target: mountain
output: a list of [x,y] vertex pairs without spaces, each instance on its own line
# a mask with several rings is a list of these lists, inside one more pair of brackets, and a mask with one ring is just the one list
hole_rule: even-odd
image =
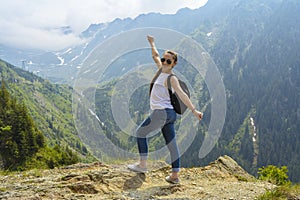
[[[300,9],[300,4],[296,1],[290,0],[288,1],[255,1],[244,1],[233,11],[234,15],[230,20],[224,32],[212,51],[213,56],[219,67],[223,71],[227,94],[227,115],[221,141],[232,156],[248,170],[252,167],[272,164],[289,166],[290,175],[294,181],[299,181],[299,167],[294,164],[299,162],[299,134],[300,127],[299,118],[300,85],[298,79],[299,75],[299,47],[300,15],[295,13]],[[251,138],[256,134],[255,143],[252,147],[246,141],[250,142],[249,133]],[[253,117],[254,123],[250,122]]]
[[[300,2],[296,0],[230,0],[226,1],[218,0],[209,0],[206,6],[194,10],[183,9],[172,15],[163,15],[156,13],[141,15],[134,19],[117,19],[110,23],[92,25],[81,35],[87,42],[81,45],[57,52],[26,52],[1,46],[1,58],[20,66],[23,59],[30,71],[39,71],[39,75],[57,83],[72,83],[81,67],[84,60],[98,44],[113,36],[136,28],[151,27],[160,27],[177,31],[184,33],[203,45],[219,69],[226,92],[226,119],[221,135],[214,149],[203,160],[198,157],[199,147],[206,135],[210,119],[211,101],[209,91],[203,80],[191,81],[200,88],[198,96],[200,103],[199,107],[204,109],[204,118],[192,144],[182,157],[182,166],[198,166],[205,165],[222,155],[227,154],[234,158],[241,166],[254,175],[258,168],[266,165],[288,166],[288,174],[292,181],[299,182],[300,172],[300,143],[299,138],[300,122],[300,80],[299,60],[300,34]],[[134,149],[134,140],[121,134],[118,125],[114,122],[110,106],[114,82],[108,82],[97,89],[97,103],[96,113],[102,121],[106,121],[110,128],[106,133],[116,144],[129,145]],[[138,121],[143,119],[145,112],[136,115],[135,111],[148,107],[145,88],[135,92],[135,97],[139,97],[130,109],[131,115]],[[107,74],[114,75],[122,72],[121,65],[128,65],[137,60],[137,56],[126,55],[128,59],[119,59],[115,64],[120,68],[112,68]],[[159,139],[153,137],[154,142],[153,147],[163,145]],[[188,74],[187,79],[194,80],[192,76]],[[149,54],[143,54],[140,59]]]
[[[204,18],[210,21],[205,21],[197,12],[203,14],[201,9],[192,12],[199,20],[203,19],[206,23],[199,26],[193,31],[192,36],[203,44],[212,56],[222,75],[226,90],[227,104],[226,119],[222,133],[216,146],[206,158],[198,159],[199,146],[205,137],[210,117],[210,106],[209,91],[204,84],[198,97],[201,103],[200,108],[208,104],[205,113],[205,117],[192,144],[182,157],[182,164],[187,167],[205,165],[224,153],[232,156],[248,171],[255,175],[258,168],[264,166],[272,164],[280,166],[287,165],[289,169],[289,175],[294,182],[299,181],[299,139],[297,139],[299,135],[299,80],[295,77],[299,77],[299,15],[296,14],[300,4],[296,1],[233,1],[228,12],[223,11],[224,17],[219,17],[212,18],[207,12]],[[108,107],[100,105],[110,105],[112,91],[115,91],[113,82],[100,87],[96,102],[96,109],[98,116],[111,127],[108,132],[114,132],[108,137],[123,148],[134,147],[134,140],[124,138]],[[142,96],[148,90],[144,88],[134,94],[137,98],[133,98],[130,108],[131,115],[137,122],[143,119],[148,107],[148,101]],[[161,140],[157,138],[152,138],[152,148],[162,147]],[[210,1],[205,9],[213,9],[215,5],[219,5],[217,1]],[[135,116],[136,111],[142,111],[140,115]],[[152,18],[156,14],[151,14],[148,18]],[[147,16],[141,16],[146,22]],[[117,63],[122,66],[127,63]],[[192,75],[187,78],[193,80]]]
[[[196,28],[205,28],[201,31],[209,31],[216,25],[213,23],[222,23],[234,5],[236,0],[229,0],[224,3],[219,0],[215,0],[213,4],[208,3],[205,7],[193,10],[186,8],[179,10],[176,14],[168,15],[164,15],[157,13],[143,14],[134,19],[129,18],[123,19],[116,19],[109,23],[91,24],[88,29],[81,34],[81,38],[85,41],[83,44],[64,49],[60,51],[54,52],[35,50],[30,50],[14,49],[0,44],[0,58],[14,65],[30,71],[55,83],[65,83],[72,84],[76,77],[76,73],[80,70],[81,64],[95,47],[108,38],[121,32],[144,27],[157,27],[175,30],[190,35]],[[217,10],[218,15],[215,14]]]
[[[210,21],[206,24],[202,24],[193,31],[192,36],[203,44],[212,56],[222,75],[226,90],[227,104],[226,119],[222,133],[216,146],[206,158],[198,159],[199,144],[204,140],[210,117],[210,106],[205,109],[205,117],[200,126],[198,133],[193,143],[182,157],[182,165],[187,166],[194,166],[205,165],[224,153],[232,156],[248,171],[255,175],[259,167],[272,164],[280,166],[287,165],[289,170],[289,175],[294,182],[299,181],[299,140],[299,97],[299,71],[299,15],[295,13],[299,10],[299,2],[295,1],[236,1],[228,8],[231,12],[222,12],[226,14],[223,18],[205,18]],[[136,119],[142,119],[149,102],[145,99],[141,99],[140,91],[135,94],[140,97],[130,106],[135,105],[134,111],[143,111],[141,115],[130,114]],[[98,114],[102,120],[108,120],[113,131],[118,132],[118,127],[115,123],[111,114],[101,115],[107,109],[97,104]],[[101,93],[107,90],[105,94],[96,98],[103,102],[112,102],[108,98],[112,89],[108,83],[107,87],[102,86]],[[198,97],[202,103],[201,107],[209,102],[208,89],[204,86]],[[134,145],[134,141],[124,140],[123,136],[115,143]],[[213,5],[218,5],[218,1],[211,1],[202,9],[213,8]],[[155,147],[162,145],[157,138],[153,138]],[[201,19],[201,14],[196,16]],[[187,78],[192,80],[192,76]]]
[[86,147],[81,141],[79,137],[73,121],[72,120],[72,88],[67,85],[56,85],[33,74],[12,65],[4,61],[0,60],[0,74],[10,94],[19,102],[26,107],[36,126],[40,133],[44,134],[47,145],[53,146],[58,145],[62,147],[66,146],[81,155],[82,160],[91,160],[92,157]]
[[[164,181],[164,177],[168,175],[170,167],[163,162],[159,162],[151,163],[151,171],[146,174],[130,172],[125,165],[116,164],[112,165],[108,165],[103,163],[96,163],[86,164],[80,163],[73,165],[51,170],[28,171],[22,174],[14,174],[6,176],[0,176],[1,183],[0,198],[9,200],[14,199],[96,199],[190,199],[221,199],[254,199],[269,190],[276,186],[266,182],[258,181],[241,168],[233,159],[227,156],[222,156],[215,161],[204,167],[183,169],[181,180],[181,184],[173,185]],[[299,194],[295,193],[294,197]]]

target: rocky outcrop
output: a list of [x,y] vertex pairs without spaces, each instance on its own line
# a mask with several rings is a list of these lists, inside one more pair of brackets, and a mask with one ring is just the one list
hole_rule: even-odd
[[150,163],[150,172],[144,174],[131,172],[126,168],[126,164],[118,165],[106,165],[101,163],[83,164],[82,163],[52,170],[33,170],[25,172],[0,176],[0,199],[15,200],[27,199],[31,200],[48,199],[122,199],[205,199],[253,199],[267,190],[275,186],[265,182],[260,182],[246,172],[231,158],[227,156],[222,156],[215,161],[204,167],[190,168],[183,168],[181,171],[181,183],[176,185],[169,184],[163,180],[170,173],[170,166],[163,162],[156,162]]

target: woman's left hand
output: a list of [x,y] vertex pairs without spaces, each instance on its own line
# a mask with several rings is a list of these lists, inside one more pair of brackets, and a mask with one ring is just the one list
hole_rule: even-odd
[[193,113],[200,121],[203,117],[203,113],[197,110],[194,110]]

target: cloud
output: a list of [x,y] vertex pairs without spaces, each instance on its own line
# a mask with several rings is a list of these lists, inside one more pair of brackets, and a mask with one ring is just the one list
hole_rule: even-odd
[[63,34],[63,31],[59,29],[45,29],[37,27],[27,26],[22,25],[24,24],[10,23],[6,22],[8,21],[0,21],[1,26],[0,29],[0,43],[21,49],[32,49],[55,50],[59,50],[71,45],[83,43],[84,41],[74,34]]
[[[29,1],[13,0],[0,0],[0,44],[20,48],[51,50],[60,50],[69,46],[75,45],[84,42],[79,38],[79,34],[85,30],[92,23],[96,24],[111,21],[117,18],[124,18],[129,17],[134,18],[143,13],[158,12],[171,14],[176,12],[179,8],[187,7],[194,9],[206,4],[207,0],[154,0],[87,0],[33,0]],[[73,33],[64,34],[64,30],[60,27],[69,27]]]

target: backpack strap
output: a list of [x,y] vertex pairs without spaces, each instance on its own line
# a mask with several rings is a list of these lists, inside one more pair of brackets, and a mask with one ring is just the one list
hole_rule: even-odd
[[152,80],[151,79],[149,91],[149,97],[151,94],[151,92],[155,82],[158,77],[161,73],[162,72],[162,68],[160,68],[156,73]]
[[172,89],[170,80],[172,76],[177,76],[174,74],[170,74],[167,79],[167,85],[169,93],[170,98],[172,98]]

